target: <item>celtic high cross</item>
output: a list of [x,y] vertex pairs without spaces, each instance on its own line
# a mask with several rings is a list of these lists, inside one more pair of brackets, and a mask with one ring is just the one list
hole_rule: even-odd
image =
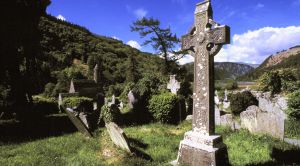
[[198,4],[195,13],[195,20],[194,25],[191,29],[188,34],[182,37],[182,50],[190,50],[195,59],[194,66],[194,83],[193,106],[193,131],[199,132],[205,135],[209,135],[214,134],[214,66],[214,57],[221,49],[222,45],[230,43],[230,28],[227,26],[221,26],[213,21],[213,14],[211,6],[210,0],[206,0],[206,1]]

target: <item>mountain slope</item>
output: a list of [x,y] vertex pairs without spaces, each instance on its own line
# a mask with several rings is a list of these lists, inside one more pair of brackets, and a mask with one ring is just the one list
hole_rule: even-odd
[[[123,83],[126,81],[126,74],[128,71],[128,63],[134,61],[134,69],[137,74],[137,78],[141,78],[144,74],[151,73],[161,73],[163,64],[164,66],[163,60],[157,56],[148,53],[144,53],[123,43],[124,42],[108,37],[96,35],[85,28],[80,26],[56,19],[55,17],[47,15],[49,16],[42,17],[39,26],[41,35],[40,66],[41,77],[40,80],[40,87],[39,92],[43,91],[45,84],[51,82],[57,85],[59,80],[65,80],[64,87],[60,87],[59,90],[60,91],[68,86],[67,84],[74,75],[73,68],[74,68],[73,59],[79,59],[83,65],[87,65],[89,69],[93,69],[96,64],[100,65],[101,84],[107,88],[112,85]],[[93,75],[91,70],[89,70],[88,74],[79,77],[85,77],[85,79],[91,79]]]
[[282,51],[268,57],[259,67],[247,74],[241,77],[242,80],[253,80],[258,79],[261,75],[267,71],[282,69],[290,69],[294,70],[295,75],[300,79],[300,46],[294,46],[296,47],[292,47],[287,50]]
[[[227,62],[215,62],[215,78],[216,80],[233,79],[237,77],[245,74],[255,69],[251,66],[250,65],[237,63]],[[190,64],[186,64],[185,66],[190,74],[193,75],[194,69],[194,63],[188,63]]]

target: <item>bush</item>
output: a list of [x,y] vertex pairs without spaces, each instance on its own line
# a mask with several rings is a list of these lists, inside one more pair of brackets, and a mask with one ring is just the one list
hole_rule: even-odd
[[149,111],[152,115],[154,119],[154,120],[158,121],[162,123],[177,123],[180,119],[180,114],[182,115],[181,118],[185,116],[185,111],[184,107],[182,108],[180,113],[179,104],[180,100],[179,97],[171,93],[167,92],[168,93],[164,93],[157,95],[152,96],[151,100],[150,98],[148,109],[149,107]]
[[76,108],[76,111],[81,112],[92,112],[93,110],[93,100],[91,98],[83,97],[70,97],[68,98],[64,98],[63,101],[62,106],[66,108]]
[[230,80],[228,81],[227,81],[225,85],[225,89],[229,90],[233,90],[238,88],[238,83],[234,80]]
[[121,122],[121,113],[118,107],[114,104],[110,106],[106,105],[104,105],[101,109],[100,118],[99,122],[104,121],[105,123],[114,122],[118,124]]
[[53,83],[49,83],[45,85],[44,91],[43,95],[44,93],[44,96],[49,97],[54,97],[56,96],[52,96],[52,94],[54,90],[56,85]]
[[245,92],[234,94],[232,94],[229,98],[231,107],[231,111],[233,115],[238,115],[242,112],[246,110],[249,106],[256,105],[257,107],[258,103],[258,100],[253,96],[251,92],[247,91],[243,91]]
[[270,91],[272,95],[280,93],[281,91],[282,84],[280,76],[278,71],[272,71],[264,74],[259,78],[259,83],[262,91]]
[[288,104],[288,108],[287,112],[288,116],[292,119],[300,120],[300,90],[299,90],[289,95]]
[[33,106],[32,111],[34,111],[34,113],[37,113],[41,115],[47,115],[52,114],[59,113],[59,110],[57,102],[55,99],[56,98],[47,98],[40,96],[33,96]]

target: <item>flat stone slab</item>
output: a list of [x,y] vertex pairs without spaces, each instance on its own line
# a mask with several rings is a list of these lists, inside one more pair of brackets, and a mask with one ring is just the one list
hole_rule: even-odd
[[115,145],[116,145],[122,149],[125,150],[130,153],[132,152],[127,137],[122,129],[116,124],[112,122],[107,124],[106,123],[106,127],[111,139]]
[[88,137],[92,137],[92,135],[88,128],[87,127],[81,119],[75,115],[75,113],[72,109],[68,108],[65,111],[67,114],[69,118],[77,129],[83,134]]

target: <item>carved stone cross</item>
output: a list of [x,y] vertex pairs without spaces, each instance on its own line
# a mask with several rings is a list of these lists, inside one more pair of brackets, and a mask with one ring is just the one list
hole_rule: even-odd
[[179,83],[176,79],[176,75],[170,75],[170,80],[167,86],[168,87],[166,88],[171,90],[171,93],[176,94],[177,94],[177,92],[180,88],[180,81]]
[[195,22],[188,34],[182,37],[182,50],[189,50],[195,59],[194,66],[194,82],[193,105],[193,117],[192,130],[185,133],[184,139],[180,143],[179,152],[176,164],[192,166],[205,166],[228,165],[228,158],[226,145],[222,141],[222,136],[215,135],[215,121],[214,117],[215,113],[214,98],[214,57],[221,49],[222,45],[230,43],[230,28],[227,26],[221,26],[213,21],[213,14],[210,0],[197,4],[195,15]]
[[212,20],[212,10],[211,6],[210,1],[206,1],[198,4],[196,9],[195,16],[195,22],[193,26],[188,34],[182,37],[182,49],[186,50],[190,50],[195,59],[194,66],[194,72],[195,70],[194,79],[193,114],[194,115],[193,122],[193,130],[209,135],[214,134],[214,123],[213,119],[214,111],[214,57],[220,50],[223,44],[227,44],[230,43],[230,28],[227,26],[221,26]]

